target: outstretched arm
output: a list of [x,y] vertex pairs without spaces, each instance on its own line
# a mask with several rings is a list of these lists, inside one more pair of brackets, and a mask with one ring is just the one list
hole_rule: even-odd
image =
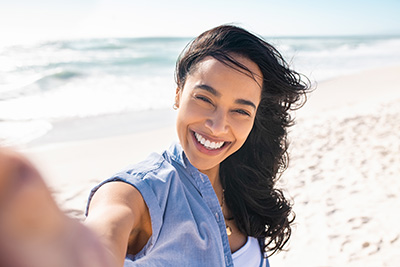
[[58,208],[43,180],[35,168],[22,155],[0,147],[0,266],[31,267],[68,267],[72,266],[81,267],[117,267],[115,260],[106,253],[107,250],[94,232],[76,220],[68,217]]
[[128,249],[131,254],[136,254],[143,248],[152,234],[151,225],[151,221],[148,209],[139,191],[130,185],[123,182],[110,182],[101,186],[94,195],[90,203],[88,214],[85,224],[95,232],[101,239],[104,245],[108,250],[109,254],[114,258],[118,266],[122,266]]

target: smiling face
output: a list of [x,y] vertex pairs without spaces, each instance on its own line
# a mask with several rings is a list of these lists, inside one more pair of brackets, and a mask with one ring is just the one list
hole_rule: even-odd
[[222,161],[240,148],[246,140],[254,124],[254,120],[261,95],[262,75],[257,65],[246,58],[238,56],[233,56],[236,61],[246,66],[253,74],[256,80],[246,74],[226,65],[212,57],[207,57],[196,65],[193,73],[189,73],[183,88],[178,88],[177,92],[176,101],[179,108],[177,119],[177,131],[180,142],[190,162],[202,172],[208,175],[216,174]]

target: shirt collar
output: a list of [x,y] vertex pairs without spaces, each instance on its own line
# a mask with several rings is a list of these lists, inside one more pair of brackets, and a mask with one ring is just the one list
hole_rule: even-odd
[[185,155],[185,154],[182,147],[179,142],[173,142],[168,151],[172,159],[181,165],[186,169],[188,164],[190,165],[190,163]]

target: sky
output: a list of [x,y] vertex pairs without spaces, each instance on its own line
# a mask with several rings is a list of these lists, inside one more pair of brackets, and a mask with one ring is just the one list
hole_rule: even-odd
[[182,36],[189,37],[196,36],[202,32],[220,24],[233,23],[263,36],[315,36],[338,35],[400,35],[400,0],[333,0],[329,1],[319,0],[200,0],[193,1],[183,0],[52,0],[0,0],[0,43],[27,42],[31,40],[106,37]]

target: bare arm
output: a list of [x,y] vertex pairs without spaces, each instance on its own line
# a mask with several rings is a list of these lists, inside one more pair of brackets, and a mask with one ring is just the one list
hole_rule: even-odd
[[100,238],[102,242],[108,250],[110,254],[115,260],[119,266],[122,266],[127,252],[128,242],[135,247],[143,247],[151,235],[151,227],[149,211],[139,191],[130,185],[122,182],[109,182],[100,187],[94,195],[90,204],[88,215],[85,224],[95,232]]
[[40,175],[32,165],[22,155],[0,147],[0,266],[41,267],[71,267],[113,267],[117,266],[113,260],[107,253],[106,249],[95,234],[77,220],[68,217],[59,209]]

